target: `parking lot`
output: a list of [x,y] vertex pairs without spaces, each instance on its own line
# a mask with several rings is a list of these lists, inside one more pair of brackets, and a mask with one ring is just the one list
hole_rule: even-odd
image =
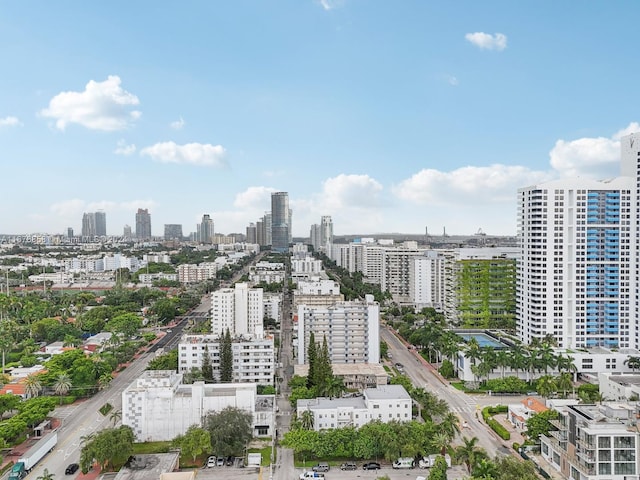
[[[260,468],[248,467],[240,468],[223,466],[225,467],[220,467],[202,468],[197,471],[197,479],[216,480],[258,480],[260,477]],[[269,478],[268,468],[265,473],[264,469],[261,478],[265,480]]]
[[[430,469],[422,469],[418,468],[408,469],[400,469],[396,470],[389,466],[384,466],[379,470],[364,471],[359,463],[358,470],[348,471],[342,471],[337,467],[332,467],[328,472],[324,473],[326,480],[355,480],[360,479],[371,480],[375,480],[379,477],[386,475],[392,480],[415,480],[419,475],[428,478]],[[454,465],[447,470],[447,476],[449,480],[468,478],[468,474],[463,466]],[[303,471],[303,469],[297,469],[295,479],[291,480],[298,480],[299,476]],[[311,470],[310,466],[307,470]]]

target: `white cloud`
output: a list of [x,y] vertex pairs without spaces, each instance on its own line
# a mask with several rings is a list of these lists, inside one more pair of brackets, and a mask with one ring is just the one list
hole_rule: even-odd
[[127,156],[131,155],[136,152],[136,144],[127,144],[125,140],[122,139],[117,142],[117,146],[115,150],[114,149],[114,154],[119,155]]
[[324,181],[322,195],[324,207],[331,210],[336,210],[342,208],[364,208],[375,207],[379,205],[380,194],[383,189],[383,185],[368,175],[351,175],[342,174]]
[[482,32],[477,32],[473,33],[468,33],[465,35],[465,39],[481,49],[494,50],[503,51],[507,46],[507,36],[501,33],[497,33],[493,35]]
[[8,116],[4,118],[0,118],[0,128],[3,127],[8,127],[23,126],[22,122],[16,117],[12,116]]
[[640,131],[640,124],[633,122],[610,137],[585,137],[568,141],[559,138],[549,155],[551,166],[562,176],[569,177],[582,176],[597,179],[601,179],[620,175],[620,138],[631,133]]
[[227,151],[220,145],[216,145],[196,143],[192,143],[181,145],[176,144],[175,142],[170,141],[158,143],[142,149],[140,155],[152,157],[151,158],[162,163],[188,164],[200,166],[207,166],[222,167],[227,165],[224,159]]
[[121,78],[113,75],[101,82],[89,81],[82,92],[70,91],[60,93],[51,99],[48,107],[40,111],[40,116],[55,119],[56,128],[63,130],[70,124],[78,124],[92,130],[113,131],[125,129],[141,116],[141,112],[131,108],[140,104],[138,97],[128,92],[121,87]]
[[456,77],[452,75],[448,75],[447,78],[447,82],[452,86],[457,86],[459,85],[459,81]]
[[471,202],[472,204],[513,203],[515,199],[517,188],[551,179],[552,175],[548,172],[534,171],[522,166],[512,166],[495,164],[487,167],[481,167],[469,166],[446,172],[433,169],[424,169],[394,186],[392,190],[395,195],[403,200],[422,205],[462,205]]
[[170,127],[175,130],[180,130],[184,127],[185,123],[184,119],[180,116],[179,120],[174,121],[170,123]]
[[55,203],[50,206],[50,211],[56,215],[63,217],[68,217],[76,215],[81,215],[86,207],[86,202],[80,199],[71,199]]
[[342,6],[344,2],[344,0],[317,0],[324,10],[328,11]]
[[236,208],[255,210],[263,210],[271,205],[271,194],[277,191],[275,188],[262,186],[254,186],[248,188],[244,191],[237,194],[234,201],[234,205]]

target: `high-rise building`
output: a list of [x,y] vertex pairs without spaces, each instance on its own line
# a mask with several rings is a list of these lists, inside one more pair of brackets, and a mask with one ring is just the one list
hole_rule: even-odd
[[68,227],[67,230],[67,235],[68,239],[72,239],[74,236],[74,231],[72,227]]
[[319,251],[321,244],[321,230],[319,224],[312,224],[310,228],[310,243],[315,251]]
[[133,238],[131,226],[125,224],[123,228],[123,235],[126,239],[130,239]]
[[316,343],[322,344],[326,338],[331,359],[331,363],[342,364],[365,363],[379,363],[380,357],[379,312],[379,304],[374,301],[373,295],[366,295],[365,300],[359,301],[339,302],[327,307],[302,305],[298,305],[298,364],[308,363],[307,353],[311,333],[313,333]]
[[82,227],[81,232],[82,236],[86,239],[91,239],[96,236],[96,232],[95,213],[90,211],[90,213],[84,212],[82,220]]
[[522,255],[517,268],[517,328],[520,339],[525,343],[550,335],[560,348],[584,348],[601,346],[612,348],[638,348],[638,325],[636,319],[637,259],[638,205],[637,172],[640,148],[640,133],[622,138],[622,172],[625,176],[605,181],[596,181],[582,178],[558,180],[518,189],[518,238]]
[[260,220],[256,222],[256,243],[261,246],[264,246],[268,244],[265,241],[264,221]]
[[320,246],[324,252],[328,252],[330,247],[329,247],[333,242],[333,225],[331,216],[321,216],[320,233]]
[[164,224],[164,241],[180,241],[183,239],[182,226],[181,224]]
[[140,240],[146,240],[151,239],[151,216],[148,211],[148,209],[143,209],[139,208],[136,214],[136,238]]
[[212,244],[214,235],[214,223],[212,219],[209,214],[204,214],[201,223],[197,225],[197,230],[198,242],[205,244]]
[[290,223],[291,211],[289,207],[289,200],[287,192],[276,192],[271,194],[271,214],[272,250],[279,252],[287,252],[290,244]]
[[106,213],[102,211],[97,211],[99,212],[95,212],[95,234],[98,236],[107,236],[106,221]]
[[246,243],[253,244],[259,243],[257,241],[257,229],[256,224],[252,223],[250,223],[248,227],[246,229]]
[[211,333],[218,336],[224,335],[228,328],[232,336],[249,335],[255,338],[263,338],[264,334],[263,322],[264,316],[263,288],[249,288],[248,283],[236,283],[234,288],[223,288],[211,293],[212,314]]

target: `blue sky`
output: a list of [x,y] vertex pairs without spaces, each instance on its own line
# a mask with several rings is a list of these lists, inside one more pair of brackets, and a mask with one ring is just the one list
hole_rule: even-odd
[[240,232],[270,208],[270,192],[288,191],[293,212],[293,234],[303,237],[322,215],[333,215],[335,234],[397,232],[465,233],[516,234],[515,196],[518,187],[565,176],[610,177],[618,175],[619,136],[638,127],[639,73],[635,36],[640,2],[476,1],[281,0],[277,1],[112,1],[108,2],[42,1],[0,3],[0,163],[2,170],[0,233],[64,232],[69,225],[79,233],[83,211],[105,210],[108,234],[120,235],[124,224],[132,225],[138,207],[151,209],[153,234],[162,235],[164,223],[182,223],[185,234],[193,230],[204,212],[213,215],[216,232]]

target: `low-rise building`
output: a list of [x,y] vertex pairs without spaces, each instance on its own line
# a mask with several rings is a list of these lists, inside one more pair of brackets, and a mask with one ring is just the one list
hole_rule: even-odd
[[[381,364],[352,363],[354,364],[332,364],[332,371],[334,376],[342,379],[344,386],[348,389],[353,389],[362,390],[368,388],[375,388],[378,386],[387,384],[388,374]],[[309,364],[296,364],[294,367],[294,374],[301,376],[308,376]]]
[[552,431],[548,435],[541,435],[541,453],[544,459],[566,479],[577,480],[627,480],[631,478],[638,478],[639,441],[638,424],[638,411],[636,406],[622,403],[605,403],[601,405],[584,405],[576,404],[555,406],[551,401],[549,406],[559,411],[559,419],[551,422],[558,430]]
[[227,407],[235,407],[251,413],[253,417],[254,436],[271,436],[274,426],[274,395],[257,395],[257,383],[206,384],[200,381],[190,384],[182,384],[182,374],[169,370],[146,371],[122,392],[122,424],[131,427],[138,441],[166,441],[186,432],[191,425],[200,425],[209,413],[218,412]]
[[352,426],[358,428],[372,421],[376,420],[386,423],[393,421],[412,421],[412,400],[402,385],[386,385],[375,388],[364,389],[362,396],[347,398],[330,398],[301,399],[297,401],[297,414],[299,418],[306,410],[313,413],[313,427],[315,431]]
[[601,372],[598,375],[598,383],[600,392],[602,397],[610,400],[623,401],[632,400],[637,401],[640,397],[640,374],[632,373],[623,373]]
[[548,407],[540,400],[534,397],[527,397],[520,402],[520,403],[508,405],[508,409],[507,418],[518,430],[522,431],[526,430],[526,423],[528,419],[537,414],[548,410]]

